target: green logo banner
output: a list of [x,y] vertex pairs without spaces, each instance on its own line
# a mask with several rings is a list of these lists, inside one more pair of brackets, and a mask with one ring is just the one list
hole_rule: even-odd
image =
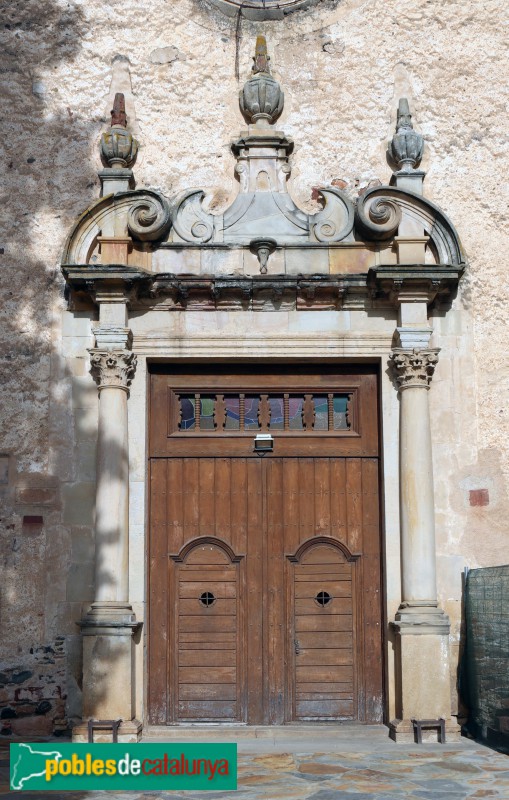
[[172,743],[90,744],[18,743],[10,745],[10,789],[17,791],[88,791],[99,790],[142,791],[203,790],[224,791],[237,789],[237,745],[205,743],[193,744]]

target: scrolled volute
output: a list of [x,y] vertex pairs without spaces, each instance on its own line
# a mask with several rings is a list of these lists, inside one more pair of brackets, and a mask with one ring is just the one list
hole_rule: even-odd
[[171,226],[171,217],[170,206],[163,196],[155,192],[144,191],[135,193],[135,198],[128,211],[127,223],[129,231],[134,238],[143,241],[153,241],[161,239],[169,230]]
[[357,225],[368,239],[385,240],[396,234],[402,218],[402,211],[397,201],[385,195],[386,191],[392,192],[391,188],[382,186],[367,191],[358,199],[356,207],[356,215]]
[[214,232],[214,216],[203,209],[202,204],[205,194],[203,190],[192,190],[181,193],[173,202],[171,208],[172,221],[175,232],[185,241],[193,243],[206,243],[212,239]]
[[310,228],[317,242],[337,242],[346,238],[352,230],[354,222],[354,206],[350,199],[337,188],[330,186],[317,189],[325,203],[324,208],[314,216],[310,216]]

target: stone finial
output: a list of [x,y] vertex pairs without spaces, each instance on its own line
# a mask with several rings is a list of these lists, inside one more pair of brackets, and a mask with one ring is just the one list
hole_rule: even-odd
[[266,41],[264,36],[258,36],[256,42],[255,55],[253,59],[254,63],[252,69],[253,75],[245,84],[240,93],[239,99],[241,111],[248,122],[253,123],[260,127],[265,127],[275,122],[282,112],[284,105],[284,95],[279,84],[270,73],[269,63],[270,59],[268,55]]
[[392,138],[389,149],[390,155],[398,166],[399,170],[406,171],[410,171],[417,168],[422,158],[424,147],[424,140],[422,135],[413,130],[412,117],[407,99],[402,97],[399,101],[396,132]]
[[102,159],[108,167],[115,169],[121,169],[131,167],[136,158],[138,147],[138,143],[126,129],[127,123],[127,117],[125,111],[125,98],[123,93],[116,93],[114,101],[113,108],[111,112],[111,125],[110,130],[102,134],[100,147]]

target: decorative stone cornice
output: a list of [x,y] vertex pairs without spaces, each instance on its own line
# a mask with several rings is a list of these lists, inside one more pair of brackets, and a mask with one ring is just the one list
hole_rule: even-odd
[[401,348],[395,348],[390,355],[390,361],[392,365],[397,383],[400,391],[409,388],[424,388],[428,389],[438,360],[439,349],[413,350],[405,350]]
[[95,349],[89,351],[91,355],[91,373],[98,386],[99,391],[106,388],[117,388],[129,392],[129,388],[134,377],[137,361],[137,357],[132,351],[126,350],[99,350]]

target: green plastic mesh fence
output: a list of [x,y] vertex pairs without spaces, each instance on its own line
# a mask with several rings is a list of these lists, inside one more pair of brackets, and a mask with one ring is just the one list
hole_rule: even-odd
[[466,680],[467,698],[470,710],[470,721],[478,734],[485,738],[492,734],[509,737],[509,565],[470,570],[466,582],[465,612],[466,620],[466,645],[464,667],[464,676]]

